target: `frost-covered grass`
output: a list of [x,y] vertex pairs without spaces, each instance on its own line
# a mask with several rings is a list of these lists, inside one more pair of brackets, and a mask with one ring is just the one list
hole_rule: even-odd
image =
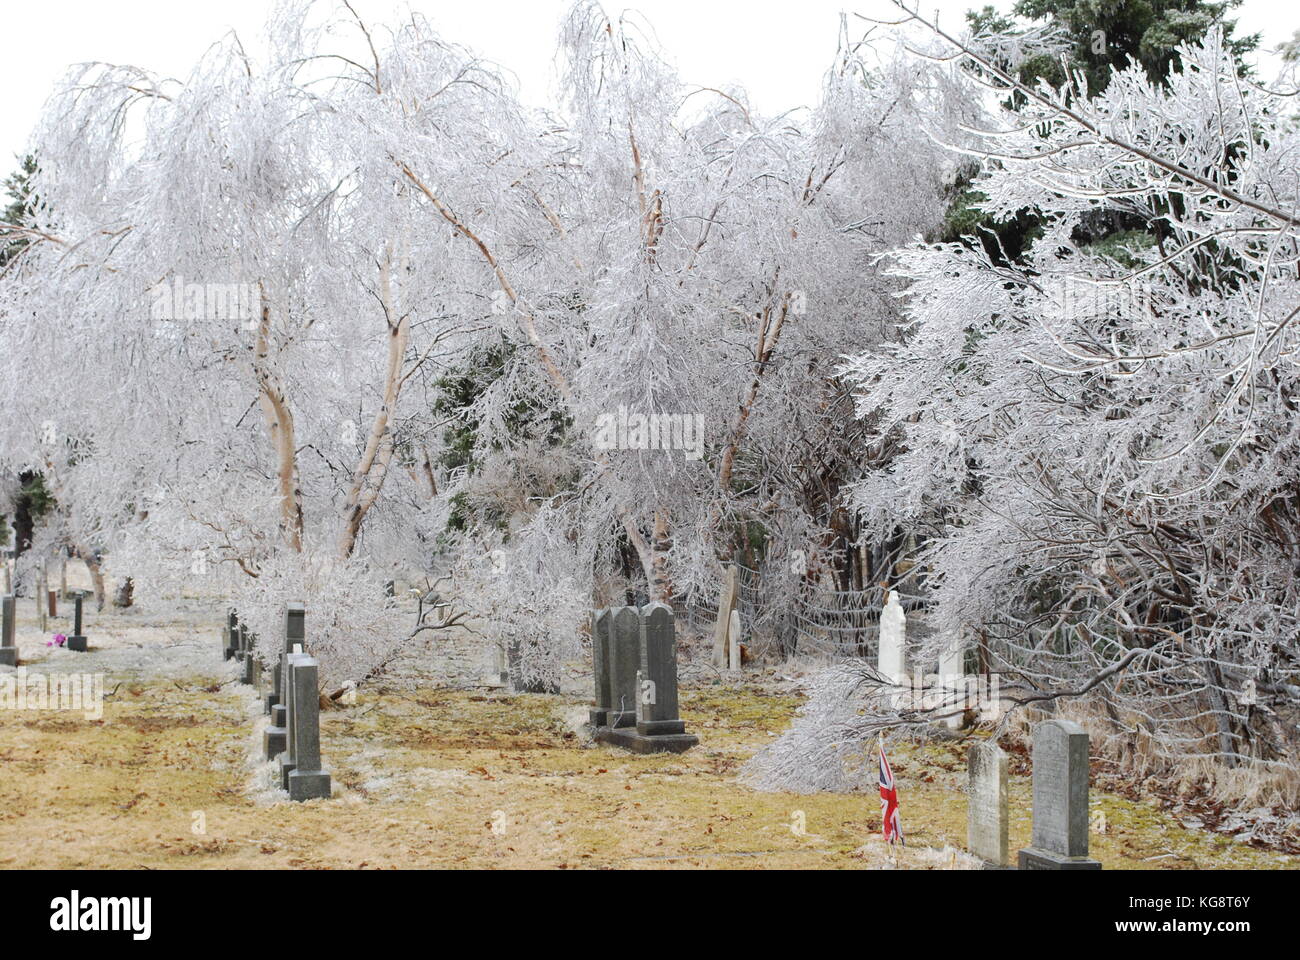
[[[333,799],[294,805],[267,784],[270,768],[255,755],[264,721],[252,690],[232,681],[233,667],[218,658],[220,606],[194,601],[175,613],[107,613],[87,620],[94,651],[82,657],[56,650],[31,668],[107,670],[113,677],[102,720],[88,720],[78,713],[0,711],[0,868],[65,867],[159,868],[620,867],[864,868],[894,866],[878,836],[879,801],[872,791],[803,795],[757,792],[736,782],[738,766],[787,726],[801,699],[769,674],[745,683],[695,685],[683,691],[683,717],[702,745],[684,755],[636,756],[589,742],[580,723],[587,705],[578,693],[552,697],[487,689],[440,689],[431,676],[418,686],[400,679],[362,688],[355,704],[322,712],[323,753],[334,780]],[[1094,792],[1094,804],[1107,815],[1108,831],[1093,836],[1093,852],[1109,867],[1296,867],[1300,859],[1257,851],[1217,835],[1182,828],[1152,805]],[[896,853],[899,868],[964,868],[972,865],[959,851],[966,831],[959,744],[901,747],[893,758],[910,846]],[[1029,780],[1012,777],[1012,848],[1028,842]],[[795,835],[796,811],[802,811],[807,833]],[[22,620],[22,637],[35,642],[29,621]],[[199,813],[206,832],[194,832]]]

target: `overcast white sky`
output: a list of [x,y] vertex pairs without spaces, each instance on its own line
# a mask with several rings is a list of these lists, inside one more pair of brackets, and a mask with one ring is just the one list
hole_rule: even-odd
[[[46,97],[69,64],[90,60],[132,64],[181,78],[208,47],[233,27],[250,48],[254,45],[271,0],[223,0],[219,3],[166,0],[26,0],[6,3],[0,21],[6,49],[0,64],[0,178],[10,172]],[[604,4],[610,12],[628,8],[642,10],[685,81],[712,86],[735,82],[745,86],[760,111],[770,113],[815,102],[823,73],[834,54],[840,10],[887,18],[895,8],[886,0],[627,0]],[[446,37],[510,68],[517,76],[526,102],[548,104],[553,88],[553,58],[557,27],[571,0],[354,0],[354,6],[367,22],[383,22],[408,6],[426,14]],[[1263,32],[1263,47],[1274,47],[1300,29],[1300,5],[1294,0],[1246,0],[1237,14],[1242,32]],[[925,10],[938,10],[944,22],[959,26],[965,10],[985,4],[986,0],[922,0]],[[1007,10],[1013,0],[992,0],[999,9]]]

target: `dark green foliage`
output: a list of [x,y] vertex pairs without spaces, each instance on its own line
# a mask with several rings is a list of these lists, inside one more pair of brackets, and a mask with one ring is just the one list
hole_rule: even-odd
[[[36,170],[35,158],[29,155],[22,160],[18,171],[3,181],[6,195],[10,201],[0,214],[0,223],[20,225],[29,221],[37,201],[31,192],[30,181]],[[30,241],[24,236],[0,231],[0,269],[12,260]]]
[[[444,450],[436,462],[445,469],[465,468],[472,475],[480,466],[474,455],[482,425],[472,407],[489,387],[503,376],[506,366],[518,348],[514,343],[503,341],[494,345],[476,348],[464,365],[436,382],[440,397],[434,402],[433,413],[440,419],[455,418],[444,432]],[[542,438],[548,446],[562,443],[571,421],[567,414],[542,396],[516,400],[505,415],[506,432],[514,439]],[[509,518],[498,505],[473,503],[464,492],[451,497],[452,510],[448,523],[449,531],[465,531],[475,519],[504,529]],[[501,450],[503,445],[493,440],[492,449]]]
[[[1040,23],[1054,23],[1065,29],[1073,46],[1069,53],[1070,66],[1086,75],[1090,94],[1101,93],[1109,83],[1112,69],[1125,69],[1132,59],[1141,65],[1153,82],[1164,82],[1174,64],[1177,46],[1201,39],[1215,24],[1222,25],[1228,45],[1238,61],[1258,45],[1259,35],[1233,39],[1234,21],[1224,18],[1228,11],[1240,5],[1241,0],[1210,2],[1206,0],[1018,0],[1014,8],[1015,15]],[[1020,66],[1019,78],[1031,86],[1042,77],[1058,87],[1065,79],[1060,62],[1051,57],[1031,58]],[[969,15],[974,26],[983,13]]]
[[[1201,38],[1213,25],[1220,24],[1237,61],[1258,45],[1258,35],[1233,39],[1233,21],[1224,18],[1227,11],[1239,5],[1239,0],[1018,0],[1013,9],[1014,16],[1063,29],[1072,45],[1067,57],[1070,66],[1086,76],[1090,96],[1102,92],[1110,82],[1112,68],[1123,69],[1133,60],[1140,64],[1154,82],[1164,82],[1175,63],[1175,47]],[[973,207],[981,195],[971,186],[978,169],[972,163],[960,171],[951,190],[951,202],[943,225],[932,239],[950,243],[963,238],[977,238],[995,262],[1016,262],[1041,232],[1036,212],[1022,211],[1008,221],[996,222]],[[1133,233],[1148,230],[1146,222],[1107,211],[1081,225],[1075,239],[1082,245],[1093,245],[1095,252],[1111,252],[1101,241],[1119,232],[1130,236],[1126,245],[1133,246]],[[1032,87],[1042,78],[1059,87],[1066,79],[1060,60],[1046,55],[1028,58],[1015,68],[1016,79]],[[988,6],[967,14],[968,23],[976,33],[1017,33],[1016,22]]]
[[16,536],[15,550],[18,555],[24,552],[31,540],[36,523],[56,506],[54,498],[46,485],[42,474],[34,471],[23,471],[19,476],[20,491],[15,501],[14,525]]

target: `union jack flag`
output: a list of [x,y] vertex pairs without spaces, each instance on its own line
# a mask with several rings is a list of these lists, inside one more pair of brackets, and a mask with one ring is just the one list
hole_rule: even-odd
[[887,759],[882,741],[879,747],[879,784],[882,813],[882,829],[884,839],[891,844],[897,841],[905,845],[899,812],[899,805],[895,781]]

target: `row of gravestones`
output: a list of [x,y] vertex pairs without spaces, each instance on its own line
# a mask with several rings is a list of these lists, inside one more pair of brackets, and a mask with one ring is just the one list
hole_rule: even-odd
[[[1033,733],[1032,764],[1032,845],[1018,852],[1019,869],[1099,870],[1102,864],[1088,857],[1089,807],[1089,736],[1078,724],[1064,720],[1050,720],[1037,724]],[[968,850],[991,867],[1000,868],[1008,865],[1008,756],[991,740],[971,747],[968,756]]]
[[[7,594],[0,598],[0,665],[18,666],[16,638],[17,597],[13,594]],[[80,593],[74,595],[74,628],[73,635],[66,637],[65,645],[66,649],[79,652],[88,652],[88,639],[83,633],[83,607],[84,595]]]
[[[331,777],[322,767],[320,751],[319,702],[319,662],[305,653],[305,604],[295,602],[286,605],[281,652],[270,672],[269,688],[262,699],[264,710],[272,720],[263,734],[264,759],[278,763],[280,785],[294,802],[331,797]],[[223,655],[226,660],[235,659],[241,664],[241,681],[256,687],[267,674],[256,652],[255,637],[231,610],[222,634]]]
[[596,740],[641,753],[669,752],[680,753],[699,743],[697,736],[687,733],[679,715],[674,612],[666,604],[654,603],[642,607],[628,606],[605,608],[592,612],[592,639],[595,704],[589,716]]

